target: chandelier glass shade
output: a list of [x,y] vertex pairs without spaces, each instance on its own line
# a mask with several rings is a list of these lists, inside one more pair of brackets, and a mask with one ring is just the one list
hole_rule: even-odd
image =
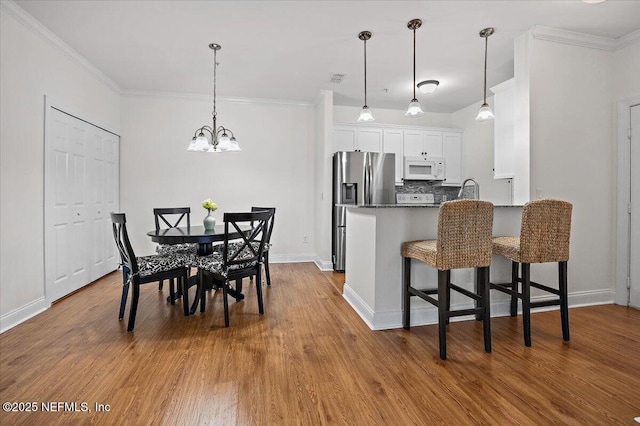
[[413,97],[408,106],[407,110],[405,114],[406,117],[418,117],[424,115],[424,113],[419,102],[416,97],[416,33],[416,29],[422,25],[422,21],[419,19],[414,19],[409,21],[407,25],[408,28],[413,31]]
[[483,103],[475,119],[477,121],[486,121],[493,120],[495,117],[490,106],[488,104],[486,100],[486,85],[487,63],[488,37],[492,35],[495,31],[494,28],[489,27],[484,29],[479,33],[480,37],[485,38],[485,46],[484,69],[484,92]]
[[367,73],[366,50],[366,46],[367,40],[371,39],[372,33],[368,31],[363,31],[358,34],[358,38],[364,42],[364,105],[357,120],[359,122],[367,122],[375,120],[370,110],[367,105]]

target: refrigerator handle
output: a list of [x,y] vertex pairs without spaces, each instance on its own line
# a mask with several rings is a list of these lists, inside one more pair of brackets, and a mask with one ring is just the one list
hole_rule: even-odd
[[370,156],[365,152],[365,158],[363,171],[364,175],[363,177],[364,185],[364,201],[363,199],[365,205],[371,204],[371,171]]

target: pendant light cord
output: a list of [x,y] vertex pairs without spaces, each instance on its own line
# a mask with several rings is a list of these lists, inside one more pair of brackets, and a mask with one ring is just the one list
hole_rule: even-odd
[[366,49],[366,44],[367,40],[365,38],[364,43],[364,99],[365,107],[367,107],[367,70]]
[[414,26],[413,31],[413,100],[417,99],[416,98],[416,83],[415,85],[416,79],[416,30]]
[[216,87],[217,61],[216,56],[217,58],[217,50],[214,50],[214,95],[213,110],[212,115],[214,119],[214,132],[215,130],[215,119],[217,114],[216,111]]
[[486,36],[485,39],[485,49],[484,68],[484,99],[483,104],[486,104],[486,85],[487,65],[487,60],[488,40],[488,36]]

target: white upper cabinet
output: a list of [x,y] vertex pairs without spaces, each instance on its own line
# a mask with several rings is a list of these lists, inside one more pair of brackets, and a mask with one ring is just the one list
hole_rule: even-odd
[[383,131],[383,153],[391,153],[395,154],[395,183],[401,186],[403,177],[403,131],[400,129],[389,129],[385,128]]
[[363,127],[347,125],[334,125],[333,132],[333,152],[344,151],[357,151],[382,152],[382,129],[370,127]]
[[443,149],[443,156],[445,160],[445,179],[443,182],[443,186],[460,186],[462,183],[462,134],[457,132],[444,132],[442,145]]
[[412,130],[404,130],[404,156],[418,156],[441,157],[443,156],[442,144],[443,139],[441,131],[436,131]]
[[494,108],[495,112],[494,127],[494,179],[500,179],[513,178],[515,173],[515,140],[514,136],[515,126],[515,86],[513,78],[490,89],[495,94],[494,99]]

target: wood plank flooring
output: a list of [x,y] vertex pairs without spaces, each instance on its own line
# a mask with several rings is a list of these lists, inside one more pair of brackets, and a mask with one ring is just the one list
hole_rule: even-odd
[[[210,294],[206,313],[184,318],[180,305],[170,306],[164,301],[168,291],[159,292],[155,284],[143,285],[134,334],[126,332],[126,321],[117,321],[121,283],[119,273],[113,273],[54,305],[51,309],[0,335],[0,402],[35,402],[39,412],[0,412],[0,425],[42,424],[323,425],[524,424],[631,425],[640,412],[640,311],[612,305],[570,309],[571,343],[562,342],[559,311],[532,314],[532,348],[526,348],[522,342],[521,317],[492,319],[493,354],[483,353],[481,323],[473,321],[451,323],[448,333],[448,361],[438,360],[437,326],[371,332],[341,296],[343,274],[321,272],[310,264],[272,264],[272,287],[264,287],[265,315],[258,315],[254,284],[245,279],[246,301],[231,304],[231,326],[224,329],[221,293]],[[79,411],[62,411],[42,413],[42,403],[75,402]],[[96,412],[95,403],[109,404],[109,411]],[[83,401],[92,412],[81,412]]]

